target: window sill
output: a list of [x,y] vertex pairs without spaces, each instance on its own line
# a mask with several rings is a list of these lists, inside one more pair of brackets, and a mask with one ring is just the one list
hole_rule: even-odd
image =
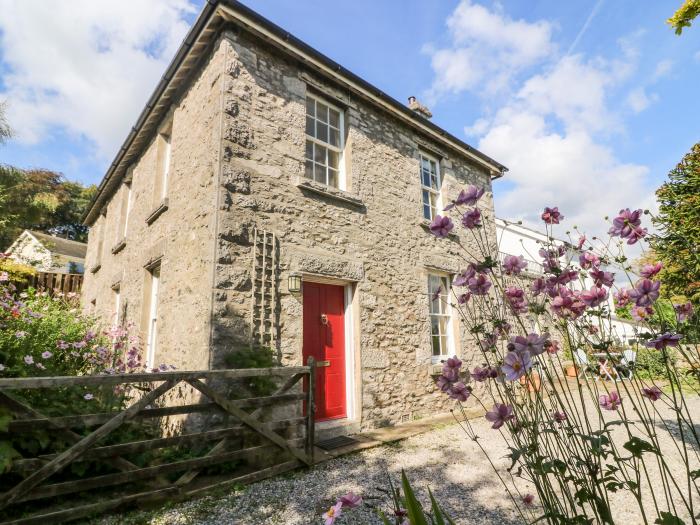
[[126,246],[126,238],[122,238],[112,247],[111,252],[111,253],[116,255],[118,253]]
[[295,186],[303,191],[308,191],[351,206],[360,209],[365,209],[365,204],[361,199],[355,195],[346,191],[330,187],[308,179],[300,177],[296,177]]
[[[433,235],[430,229],[430,225],[432,221],[422,218],[419,223],[422,228],[432,235]],[[448,234],[446,238],[453,240],[458,240],[458,235],[453,231]]]
[[94,265],[89,269],[90,273],[95,274],[101,267],[101,263],[98,263]]
[[166,196],[161,202],[149,215],[146,219],[146,224],[150,225],[161,215],[168,209],[168,199]]

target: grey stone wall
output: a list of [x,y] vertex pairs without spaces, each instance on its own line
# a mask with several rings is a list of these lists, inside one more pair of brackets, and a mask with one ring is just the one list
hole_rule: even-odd
[[[483,204],[490,209],[487,232],[495,245],[490,178],[485,171],[449,150],[429,141],[385,113],[317,78],[298,64],[280,58],[279,53],[242,33],[229,33],[223,44],[225,55],[223,157],[218,228],[215,304],[213,314],[213,351],[216,357],[247,344],[253,336],[250,319],[252,288],[253,233],[255,229],[273,232],[279,240],[279,336],[274,346],[284,365],[302,363],[302,298],[286,291],[287,275],[293,270],[353,282],[358,306],[359,375],[358,382],[362,427],[367,428],[417,418],[449,409],[451,402],[436,390],[433,382],[428,317],[427,276],[430,267],[455,272],[460,268],[458,241],[469,242],[462,233],[441,241],[431,236],[422,217],[418,159],[421,150],[440,156],[445,199],[454,198],[462,186],[472,183],[487,189]],[[302,184],[305,140],[305,98],[308,90],[346,108],[345,168],[348,175],[348,190],[324,192],[314,185]],[[469,360],[474,357],[468,333],[460,326],[458,353]]]

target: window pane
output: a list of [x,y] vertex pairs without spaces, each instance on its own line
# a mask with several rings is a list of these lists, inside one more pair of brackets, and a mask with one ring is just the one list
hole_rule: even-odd
[[315,122],[313,119],[307,116],[306,121],[306,134],[310,136],[315,136],[314,124]]
[[436,356],[442,355],[440,345],[440,338],[437,336],[433,336],[432,339],[432,353],[435,357]]
[[328,106],[320,102],[317,102],[317,109],[316,118],[322,122],[327,123],[328,121]]
[[431,335],[436,336],[436,335],[440,335],[439,330],[439,320],[437,316],[433,315],[432,314],[430,318],[431,324]]
[[446,336],[448,331],[447,330],[448,317],[446,316],[440,316],[439,319],[439,334],[442,336]]
[[305,155],[306,159],[313,159],[313,148],[314,144],[312,141],[308,140],[306,142],[306,151]]
[[429,207],[431,206],[424,205],[423,208],[423,214],[424,218],[428,220],[432,220],[433,217],[431,208]]
[[431,183],[431,187],[435,190],[439,190],[439,187],[438,180],[436,172],[431,172],[430,179]]
[[317,144],[314,144],[314,159],[317,163],[326,164],[326,148]]
[[427,187],[430,187],[430,174],[428,170],[423,169],[421,170],[422,180],[422,184]]
[[328,142],[328,126],[319,122],[317,122],[316,137],[318,139],[325,142]]
[[438,339],[440,339],[440,349],[441,351],[440,355],[447,355],[448,351],[447,336],[442,336]]
[[333,128],[329,128],[329,143],[334,146],[339,147],[340,147],[340,136],[339,131]]
[[315,109],[314,111],[315,104],[315,100],[311,98],[307,98],[306,101],[306,114],[312,116],[312,118],[315,114]]
[[437,204],[438,198],[438,194],[430,192],[429,191],[430,204],[433,209],[437,209],[438,203]]
[[305,177],[311,179],[313,179],[313,162],[308,160],[307,160],[305,164]]
[[339,187],[338,180],[338,170],[328,169],[328,185],[332,187],[338,188]]
[[339,128],[339,112],[331,108],[329,108],[329,123],[333,126],[337,128]]
[[315,163],[314,168],[314,180],[323,184],[326,184],[327,180],[326,179],[326,168],[323,164]]
[[421,168],[429,172],[430,170],[430,161],[426,158],[425,157],[421,157]]
[[328,166],[332,168],[337,170],[339,165],[339,154],[329,149],[328,150]]

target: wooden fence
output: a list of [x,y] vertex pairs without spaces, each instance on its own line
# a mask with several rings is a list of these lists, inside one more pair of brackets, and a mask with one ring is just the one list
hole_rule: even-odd
[[[201,494],[209,489],[253,482],[314,462],[314,362],[310,358],[309,366],[92,376],[0,379],[0,406],[13,415],[7,430],[10,444],[22,443],[23,457],[15,458],[0,479],[0,523],[8,525],[61,523],[138,503],[164,499],[175,500]],[[68,414],[45,407],[47,396],[76,396],[74,407],[81,407],[129,387],[137,393],[115,410]],[[237,399],[229,394],[230,386],[261,380],[272,393]],[[162,433],[163,421],[174,416],[186,421],[185,430],[174,434]],[[175,404],[173,400],[184,389],[198,396],[185,396],[184,404]],[[158,430],[157,435],[138,435],[149,423]],[[9,440],[7,432],[0,442]]]
[[81,289],[83,278],[83,274],[70,274],[46,272],[37,272],[31,279],[28,285],[35,288],[39,291],[46,291],[51,294],[60,293],[68,294],[69,293],[79,293]]

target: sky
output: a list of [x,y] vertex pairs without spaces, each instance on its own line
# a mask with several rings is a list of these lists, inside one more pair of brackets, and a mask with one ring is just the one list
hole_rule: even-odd
[[[603,217],[626,207],[655,209],[654,192],[666,175],[700,137],[700,23],[678,36],[665,23],[681,0],[527,0],[356,0],[347,3],[318,0],[245,0],[245,4],[400,101],[413,94],[433,111],[432,121],[507,166],[510,171],[494,184],[497,216],[534,223],[543,206],[558,205],[570,223],[591,231],[599,230]],[[46,0],[0,0],[0,101],[4,101],[16,137],[0,149],[0,162],[27,168],[47,168],[84,183],[98,184],[201,7],[204,0],[72,0],[47,4]]]

